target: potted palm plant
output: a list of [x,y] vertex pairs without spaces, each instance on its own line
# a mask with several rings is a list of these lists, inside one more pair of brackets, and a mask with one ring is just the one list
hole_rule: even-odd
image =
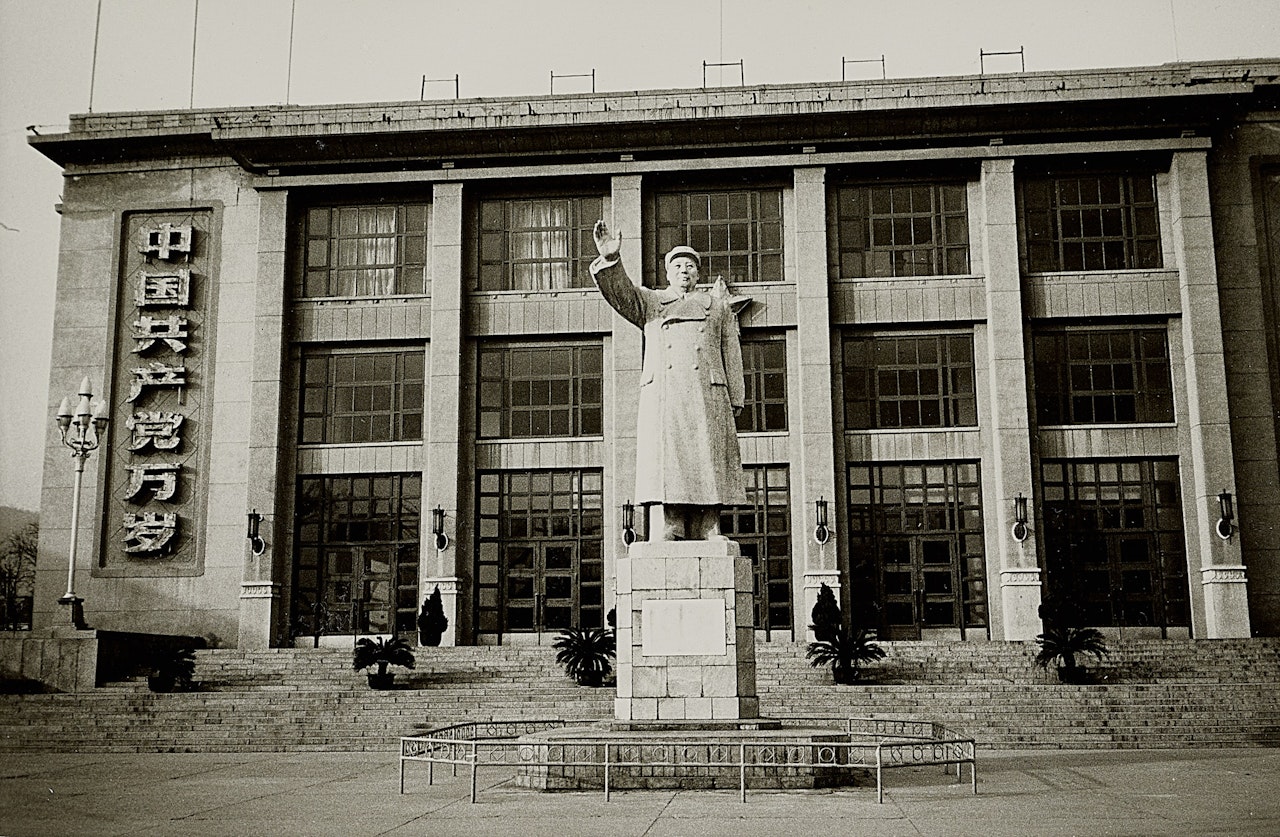
[[353,654],[353,670],[358,671],[376,666],[376,672],[368,672],[367,677],[370,689],[390,689],[394,682],[394,672],[387,671],[390,664],[410,669],[415,668],[415,658],[412,648],[405,640],[397,638],[385,639],[381,637],[363,637],[356,641]]
[[598,687],[612,670],[610,659],[616,656],[616,638],[613,630],[601,628],[579,628],[571,627],[561,631],[553,642],[553,647],[559,649],[555,661],[564,666],[567,675],[573,677],[579,685]]
[[875,641],[873,632],[862,627],[846,629],[843,624],[843,616],[831,589],[822,583],[812,615],[813,623],[810,627],[816,640],[808,645],[806,656],[813,667],[831,666],[834,683],[841,685],[850,685],[856,682],[862,674],[862,665],[882,659],[887,655],[884,649]]
[[885,658],[887,652],[874,641],[874,633],[862,627],[851,631],[841,628],[829,640],[810,643],[805,655],[813,667],[831,665],[834,684],[843,685],[852,685],[860,678],[863,665]]
[[147,679],[149,689],[153,692],[170,692],[187,690],[191,687],[195,668],[194,648],[188,647],[169,647],[157,649],[153,656]]
[[1078,663],[1078,657],[1088,654],[1094,656],[1099,663],[1104,656],[1110,653],[1102,633],[1094,628],[1059,626],[1047,626],[1044,632],[1036,637],[1039,650],[1035,658],[1036,664],[1043,668],[1056,664],[1060,683],[1079,684],[1090,682],[1090,673]]
[[1064,594],[1050,594],[1040,606],[1039,613],[1045,627],[1044,632],[1035,638],[1039,648],[1034,662],[1043,669],[1056,664],[1060,682],[1072,684],[1090,683],[1090,673],[1079,664],[1078,657],[1091,654],[1099,662],[1110,653],[1102,633],[1096,629],[1083,626],[1085,615],[1076,598],[1068,591]]

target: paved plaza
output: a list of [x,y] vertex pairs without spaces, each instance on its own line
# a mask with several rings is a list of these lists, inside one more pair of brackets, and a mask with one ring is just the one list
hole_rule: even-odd
[[654,836],[781,835],[803,837],[822,835],[1280,835],[1280,749],[1174,751],[1007,751],[979,753],[979,795],[973,796],[969,782],[957,785],[937,767],[903,769],[887,773],[885,804],[876,804],[874,787],[798,792],[756,791],[742,804],[735,791],[632,791],[616,793],[608,803],[600,793],[540,793],[514,788],[509,771],[481,770],[479,802],[471,805],[467,777],[438,770],[436,784],[428,787],[426,766],[409,764],[405,796],[397,793],[398,761],[393,753],[7,754],[0,766],[0,835],[459,835]]

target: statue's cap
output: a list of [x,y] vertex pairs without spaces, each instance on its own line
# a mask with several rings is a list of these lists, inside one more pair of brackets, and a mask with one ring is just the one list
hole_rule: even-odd
[[668,267],[674,259],[681,256],[689,258],[694,261],[699,268],[701,267],[701,256],[694,248],[684,245],[680,245],[670,250],[664,257],[665,263]]

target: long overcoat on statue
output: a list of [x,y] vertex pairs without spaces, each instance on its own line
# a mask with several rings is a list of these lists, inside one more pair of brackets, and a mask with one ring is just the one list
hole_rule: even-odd
[[697,289],[682,296],[672,289],[654,290],[633,285],[619,259],[607,260],[601,256],[591,266],[592,276],[607,302],[624,318],[644,331],[644,353],[637,420],[637,468],[635,501],[640,504],[662,503],[719,506],[743,504],[747,501],[733,409],[743,407],[745,390],[737,318],[724,298]]

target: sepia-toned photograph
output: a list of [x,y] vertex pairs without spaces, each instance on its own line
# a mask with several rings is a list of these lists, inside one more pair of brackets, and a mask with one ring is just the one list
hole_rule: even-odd
[[577,0],[0,0],[0,835],[644,835],[648,837],[795,835],[1280,835],[1280,6],[1266,0],[796,0],[695,0],[605,4]]

